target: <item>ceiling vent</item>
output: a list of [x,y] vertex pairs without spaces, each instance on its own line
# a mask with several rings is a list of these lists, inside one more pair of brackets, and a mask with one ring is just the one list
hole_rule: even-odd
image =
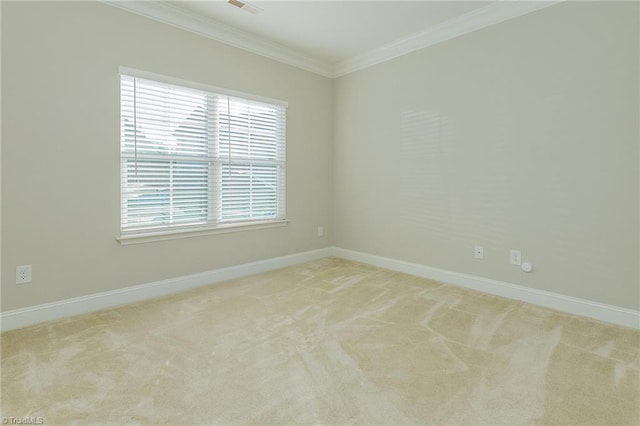
[[257,14],[263,10],[255,6],[249,4],[240,0],[228,0],[228,3],[243,10],[253,14]]

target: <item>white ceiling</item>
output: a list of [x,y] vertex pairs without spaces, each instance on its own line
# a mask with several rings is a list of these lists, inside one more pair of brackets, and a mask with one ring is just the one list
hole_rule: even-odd
[[337,77],[452,38],[474,31],[556,4],[562,0],[536,1],[430,1],[426,0],[402,1],[331,0],[318,1],[300,0],[281,1],[247,0],[248,4],[263,9],[258,14],[253,14],[229,4],[226,0],[188,1],[150,1],[102,0],[107,4],[139,14],[285,63],[329,77]]
[[488,5],[489,1],[331,1],[278,1],[248,0],[247,2],[262,9],[259,14],[252,14],[234,6],[225,1],[187,1],[171,2],[172,4],[251,33],[330,63],[335,63],[367,52],[375,48],[435,26],[453,18]]

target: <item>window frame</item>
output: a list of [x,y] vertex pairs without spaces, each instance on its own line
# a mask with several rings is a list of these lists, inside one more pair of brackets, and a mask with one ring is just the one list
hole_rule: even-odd
[[[210,178],[207,187],[207,193],[209,200],[208,209],[214,209],[213,213],[209,215],[206,223],[169,224],[146,228],[126,229],[124,220],[125,186],[124,177],[128,157],[124,150],[124,142],[122,130],[122,115],[123,99],[121,94],[119,99],[120,150],[120,234],[117,240],[124,245],[216,234],[275,227],[286,225],[289,221],[286,217],[286,176],[282,177],[281,182],[276,171],[276,182],[282,183],[276,187],[276,199],[283,209],[276,211],[276,218],[254,219],[221,222],[218,216],[222,211],[219,205],[221,201],[223,185],[222,180]],[[286,175],[286,112],[288,105],[286,101],[259,96],[182,79],[121,66],[119,70],[119,93],[122,93],[122,76],[143,79],[176,86],[210,93],[214,95],[227,96],[244,100],[268,104],[284,108],[284,123],[282,123],[282,146],[275,149],[282,149],[282,159],[273,160],[274,164],[283,168],[282,173]],[[217,158],[213,161],[209,161],[209,173],[220,174],[224,163],[223,158]],[[246,163],[250,163],[256,159],[248,158]],[[284,216],[277,216],[281,211]],[[212,214],[216,217],[211,221]]]

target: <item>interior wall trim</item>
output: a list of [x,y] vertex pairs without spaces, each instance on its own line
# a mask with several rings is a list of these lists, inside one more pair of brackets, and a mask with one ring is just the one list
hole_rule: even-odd
[[564,0],[534,1],[497,1],[480,8],[448,20],[428,29],[407,36],[358,55],[333,63],[321,59],[308,54],[268,40],[248,32],[200,15],[166,1],[146,1],[100,0],[105,4],[161,22],[250,52],[330,78],[339,77],[448,40],[469,33],[527,14],[559,3]]
[[151,299],[233,279],[277,269],[330,256],[332,252],[332,248],[325,248],[217,269],[200,273],[143,284],[110,291],[102,292],[5,312],[0,313],[0,330],[3,332],[45,322],[88,313]]
[[2,332],[55,320],[98,311],[151,299],[229,280],[278,269],[327,257],[335,257],[368,264],[498,296],[520,301],[571,314],[581,316],[640,330],[640,312],[615,306],[512,284],[491,279],[427,266],[336,247],[329,247],[310,251],[217,269],[200,273],[104,292],[4,312],[0,313],[0,328]]
[[361,54],[334,64],[332,72],[332,77],[338,77],[414,52],[475,31],[480,30],[523,15],[560,3],[562,1],[497,1],[478,9],[453,18],[431,28],[410,35]]
[[640,311],[632,310],[546,291],[540,290],[482,277],[445,270],[428,266],[335,247],[331,250],[334,256],[348,260],[360,262],[399,272],[405,273],[486,293],[532,304],[575,315],[586,317],[631,328],[640,329]]
[[144,1],[100,0],[105,4],[161,22],[217,41],[253,53],[327,77],[331,77],[333,73],[332,65],[305,53],[295,50],[207,17],[202,16],[164,1]]

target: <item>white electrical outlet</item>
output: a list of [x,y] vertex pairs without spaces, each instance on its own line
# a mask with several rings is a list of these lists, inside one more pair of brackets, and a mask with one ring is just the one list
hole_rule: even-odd
[[522,261],[521,251],[517,250],[510,250],[510,264],[515,265],[521,265]]
[[483,251],[483,247],[481,246],[476,246],[474,249],[474,257],[478,259],[483,259],[484,256]]
[[324,230],[322,226],[319,226],[317,229],[317,235],[318,237],[322,237],[324,234]]
[[31,265],[24,265],[16,267],[16,284],[21,284],[28,283],[32,281],[32,269]]

